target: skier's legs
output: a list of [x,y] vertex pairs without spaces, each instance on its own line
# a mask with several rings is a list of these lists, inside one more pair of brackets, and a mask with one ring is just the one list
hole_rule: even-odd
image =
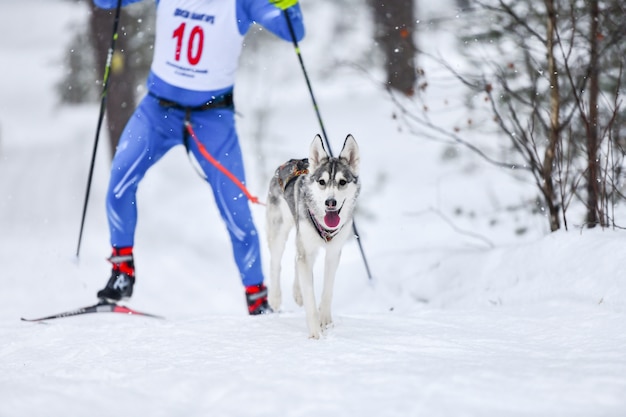
[[[244,286],[257,285],[263,283],[263,277],[258,234],[254,224],[248,201],[245,195],[230,179],[211,164],[206,158],[202,156],[192,138],[189,138],[189,147],[205,174],[213,190],[215,200],[221,215],[226,225],[232,244],[234,257]],[[245,175],[242,157],[234,122],[234,111],[226,109],[219,109],[203,112],[194,112],[191,119],[195,134],[210,154],[243,183],[245,183]]]
[[110,232],[110,242],[113,247],[132,247],[134,243],[134,237],[137,221],[137,213],[136,194],[139,183],[149,168],[154,164],[173,146],[178,143],[182,143],[182,118],[178,117],[178,122],[174,121],[173,112],[163,109],[154,98],[147,96],[140,104],[129,120],[120,139],[112,162],[110,178],[106,201],[106,209]]

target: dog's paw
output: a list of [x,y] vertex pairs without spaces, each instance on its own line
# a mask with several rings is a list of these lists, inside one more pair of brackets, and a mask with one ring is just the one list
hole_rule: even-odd
[[316,314],[314,317],[307,317],[307,324],[309,332],[309,338],[314,339],[319,339],[320,337],[322,328],[321,327],[319,317],[318,318]]
[[332,323],[332,319],[331,312],[329,311],[320,311],[320,320],[321,328],[324,329],[331,327]]
[[316,339],[316,340],[320,338],[321,332],[322,331],[318,330],[316,331],[310,331],[309,334],[309,339]]

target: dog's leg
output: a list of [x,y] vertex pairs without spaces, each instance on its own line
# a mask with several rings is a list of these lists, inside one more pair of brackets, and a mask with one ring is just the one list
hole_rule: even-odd
[[268,205],[266,214],[268,247],[270,251],[270,283],[268,297],[269,305],[277,312],[282,302],[282,294],[280,282],[282,259],[289,233],[293,225],[293,219],[285,202],[279,199],[273,199],[276,203]]
[[323,291],[322,293],[319,311],[320,311],[320,322],[322,329],[332,324],[331,306],[332,302],[335,277],[341,254],[341,248],[327,247],[325,258],[324,277]]
[[278,311],[282,302],[282,294],[280,282],[282,257],[284,252],[289,233],[289,228],[282,225],[275,230],[268,232],[271,234],[268,240],[268,244],[270,252],[270,283],[268,297],[269,305],[276,311]]
[[293,284],[293,296],[294,300],[298,306],[302,306],[303,304],[303,298],[301,289],[298,268],[299,270],[298,260],[299,256],[297,254],[294,262],[295,270],[295,278]]
[[297,261],[297,273],[300,284],[306,316],[307,325],[309,332],[309,337],[315,339],[319,339],[321,330],[319,316],[316,304],[314,289],[313,270],[316,252],[315,250],[307,250],[301,242],[300,236],[297,236],[297,243],[298,254]]

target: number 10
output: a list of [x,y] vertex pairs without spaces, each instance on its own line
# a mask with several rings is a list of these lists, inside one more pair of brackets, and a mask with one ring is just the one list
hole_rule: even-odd
[[[200,61],[203,49],[204,33],[200,26],[194,26],[187,40],[187,52],[186,54],[189,64],[193,65],[197,65]],[[173,33],[172,37],[176,39],[175,61],[180,61],[182,48],[183,48],[183,40],[185,33],[186,23],[182,23]]]

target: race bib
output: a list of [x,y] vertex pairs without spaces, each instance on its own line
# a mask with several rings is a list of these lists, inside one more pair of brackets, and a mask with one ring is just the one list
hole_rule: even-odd
[[177,87],[197,91],[221,90],[234,84],[236,71],[244,37],[238,31],[236,16],[236,0],[162,0],[158,3],[156,27],[157,26],[153,60],[151,69],[159,78]]

